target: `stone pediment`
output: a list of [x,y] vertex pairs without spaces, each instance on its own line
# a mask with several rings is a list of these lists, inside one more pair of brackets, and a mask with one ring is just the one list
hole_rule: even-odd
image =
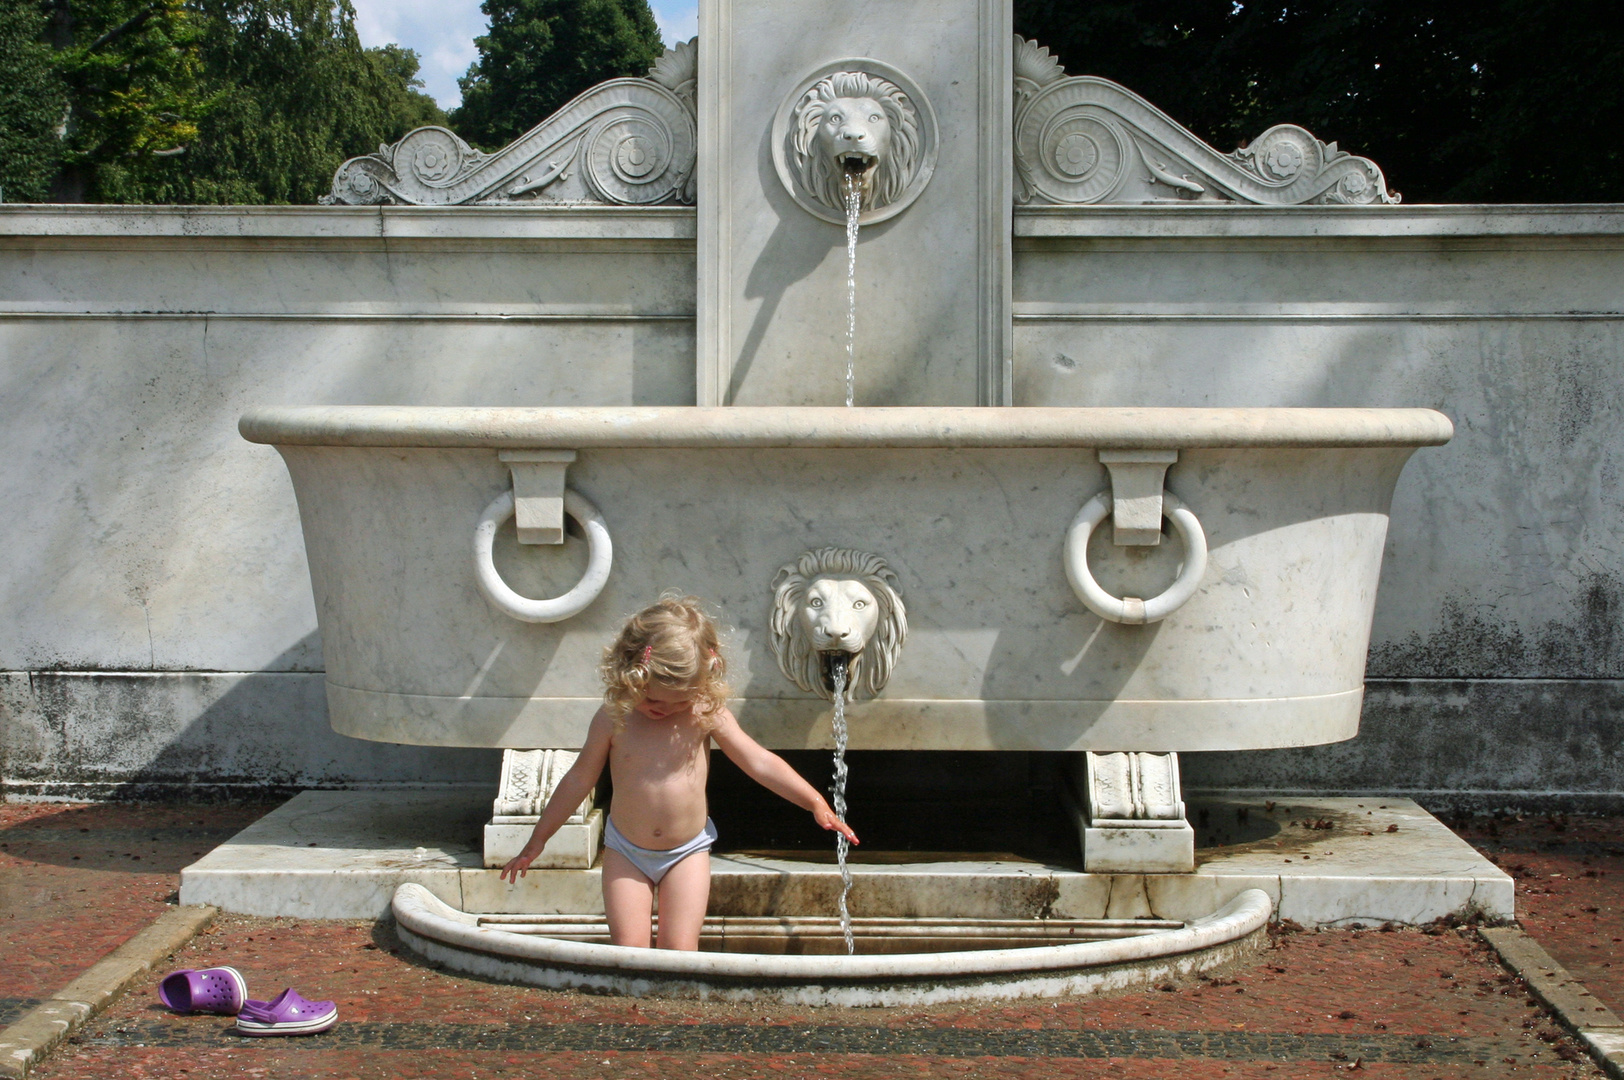
[[479,152],[445,127],[422,127],[372,154],[347,160],[335,174],[332,193],[321,200],[328,204],[372,204],[453,205],[526,202],[644,205],[694,203],[693,175],[697,149],[695,103],[697,41],[689,41],[667,52],[644,78],[618,78],[594,86],[509,145],[493,153]]
[[[1013,152],[1017,203],[1025,205],[1145,204],[1198,201],[1272,205],[1397,203],[1379,167],[1368,159],[1348,154],[1293,124],[1276,125],[1234,153],[1223,154],[1185,129],[1148,101],[1117,83],[1093,76],[1070,76],[1046,48],[1015,36]],[[643,205],[695,203],[697,38],[665,53],[644,78],[615,78],[592,88],[503,149],[490,154],[475,150],[447,128],[422,127],[372,154],[348,160],[339,169],[325,203],[443,205],[514,203]]]
[[1018,203],[1059,205],[1207,201],[1278,205],[1397,203],[1379,167],[1367,158],[1350,155],[1293,124],[1276,125],[1233,154],[1219,153],[1140,96],[1112,81],[1090,76],[1069,76],[1046,48],[1016,36],[1014,146]]

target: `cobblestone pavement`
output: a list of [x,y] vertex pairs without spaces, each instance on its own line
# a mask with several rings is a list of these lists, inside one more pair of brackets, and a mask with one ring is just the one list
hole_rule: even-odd
[[[1449,1078],[1474,1077],[1594,1078],[1602,1075],[1466,927],[1281,933],[1261,958],[1217,977],[1103,998],[900,1009],[827,1009],[635,1000],[498,985],[436,971],[402,948],[386,925],[270,920],[226,915],[175,958],[179,967],[231,963],[245,973],[255,997],[268,997],[290,984],[308,998],[337,1000],[342,1021],[328,1034],[301,1039],[251,1040],[234,1035],[227,1018],[171,1016],[146,984],[104,1013],[37,1070],[42,1080],[154,1077],[380,1078],[501,1076],[770,1078],[1021,1077]],[[96,808],[107,828],[162,836],[152,826],[210,820],[193,808]],[[142,869],[134,906],[148,919],[175,882]],[[106,916],[88,903],[65,907],[57,900],[59,939]],[[7,875],[47,849],[42,843],[21,859],[7,831]],[[75,843],[116,850],[76,825],[56,857]],[[1580,878],[1598,890],[1616,887],[1619,878]],[[2,930],[8,957],[26,939]],[[1550,839],[1530,822],[1530,845]]]
[[1553,815],[1502,815],[1449,822],[1455,829],[1517,880],[1517,906],[1520,923],[1548,952],[1616,1013],[1624,1016],[1624,818]]

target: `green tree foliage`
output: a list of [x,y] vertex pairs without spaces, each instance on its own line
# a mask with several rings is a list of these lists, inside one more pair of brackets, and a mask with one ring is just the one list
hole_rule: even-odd
[[0,199],[14,202],[43,201],[59,166],[61,150],[57,129],[63,119],[67,100],[66,89],[52,61],[52,49],[42,39],[47,24],[35,0],[0,0]]
[[479,58],[460,81],[464,103],[450,117],[458,133],[474,144],[491,150],[508,143],[597,82],[616,76],[642,75],[665,50],[647,0],[485,0],[481,7],[490,20],[489,33],[476,39]]
[[197,133],[196,123],[208,104],[200,87],[199,26],[195,15],[178,0],[45,0],[54,64],[69,92],[62,120],[61,171],[53,186],[55,197],[79,202],[94,188],[101,171],[109,168],[134,175],[154,168],[163,158],[177,156]]
[[390,129],[386,139],[393,141],[413,129],[432,125],[443,126],[448,123],[447,117],[432,97],[421,90],[425,83],[419,78],[420,60],[415,51],[395,44],[387,44],[381,47],[366,50],[368,56],[378,68],[385,85],[390,114]]
[[415,55],[370,56],[360,45],[349,0],[198,0],[197,7],[206,23],[201,50],[212,99],[182,164],[161,178],[130,174],[128,184],[104,183],[101,195],[121,201],[212,203],[311,203],[329,190],[332,174],[341,162],[399,134],[399,120],[414,109],[409,81],[415,74]]
[[1409,201],[1624,201],[1624,166],[1618,132],[1624,129],[1624,92],[1616,73],[1624,66],[1624,35],[1603,30],[1617,13],[1615,0],[1492,0],[1474,5],[1432,0],[1311,0],[1259,3],[1242,0],[1015,0],[1017,31],[1050,47],[1072,73],[1101,75],[1129,86],[1222,150],[1239,145],[1276,122],[1293,122],[1377,162]]
[[[356,34],[349,0],[33,0],[36,16],[43,10],[50,60],[67,98],[41,93],[53,132],[62,123],[65,131],[54,150],[61,164],[53,196],[68,201],[211,203],[311,203],[328,190],[333,172],[345,158],[365,153],[419,125],[444,122],[444,115],[420,87],[417,54],[394,45],[364,51]],[[18,23],[25,42],[40,31],[36,23]]]

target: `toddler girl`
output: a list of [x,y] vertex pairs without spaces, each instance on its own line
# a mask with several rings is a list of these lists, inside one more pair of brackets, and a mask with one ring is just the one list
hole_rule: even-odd
[[694,597],[666,597],[631,618],[604,654],[601,673],[605,686],[604,704],[594,716],[578,759],[558,784],[524,849],[501,870],[501,877],[516,883],[552,836],[576,810],[609,764],[613,788],[612,805],[605,829],[602,886],[611,939],[617,945],[649,947],[655,890],[659,892],[658,948],[697,950],[710,888],[709,850],[718,835],[707,814],[706,787],[711,740],[755,781],[811,812],[818,824],[858,843],[854,832],[834,814],[822,795],[777,755],[759,745],[743,731],[725,705],[728,689],[715,625]]

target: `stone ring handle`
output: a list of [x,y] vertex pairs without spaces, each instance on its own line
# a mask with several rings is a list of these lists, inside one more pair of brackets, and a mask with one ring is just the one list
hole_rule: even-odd
[[598,509],[576,490],[565,488],[563,496],[563,510],[583,528],[589,547],[588,565],[580,581],[562,596],[541,600],[526,598],[513,591],[502,579],[493,562],[493,548],[496,530],[516,512],[512,490],[505,490],[486,507],[477,524],[473,544],[476,579],[481,592],[491,604],[514,619],[531,623],[553,623],[568,619],[582,611],[598,597],[608,580],[612,561],[612,543],[607,527]]
[[1162,492],[1162,514],[1173,523],[1185,547],[1184,566],[1173,584],[1164,592],[1149,600],[1113,597],[1097,584],[1087,565],[1087,546],[1095,527],[1111,514],[1113,502],[1110,492],[1101,492],[1088,501],[1075,517],[1067,533],[1064,560],[1067,576],[1078,597],[1092,612],[1109,621],[1133,625],[1157,622],[1175,611],[1193,596],[1205,572],[1208,552],[1205,534],[1194,513],[1169,491]]

